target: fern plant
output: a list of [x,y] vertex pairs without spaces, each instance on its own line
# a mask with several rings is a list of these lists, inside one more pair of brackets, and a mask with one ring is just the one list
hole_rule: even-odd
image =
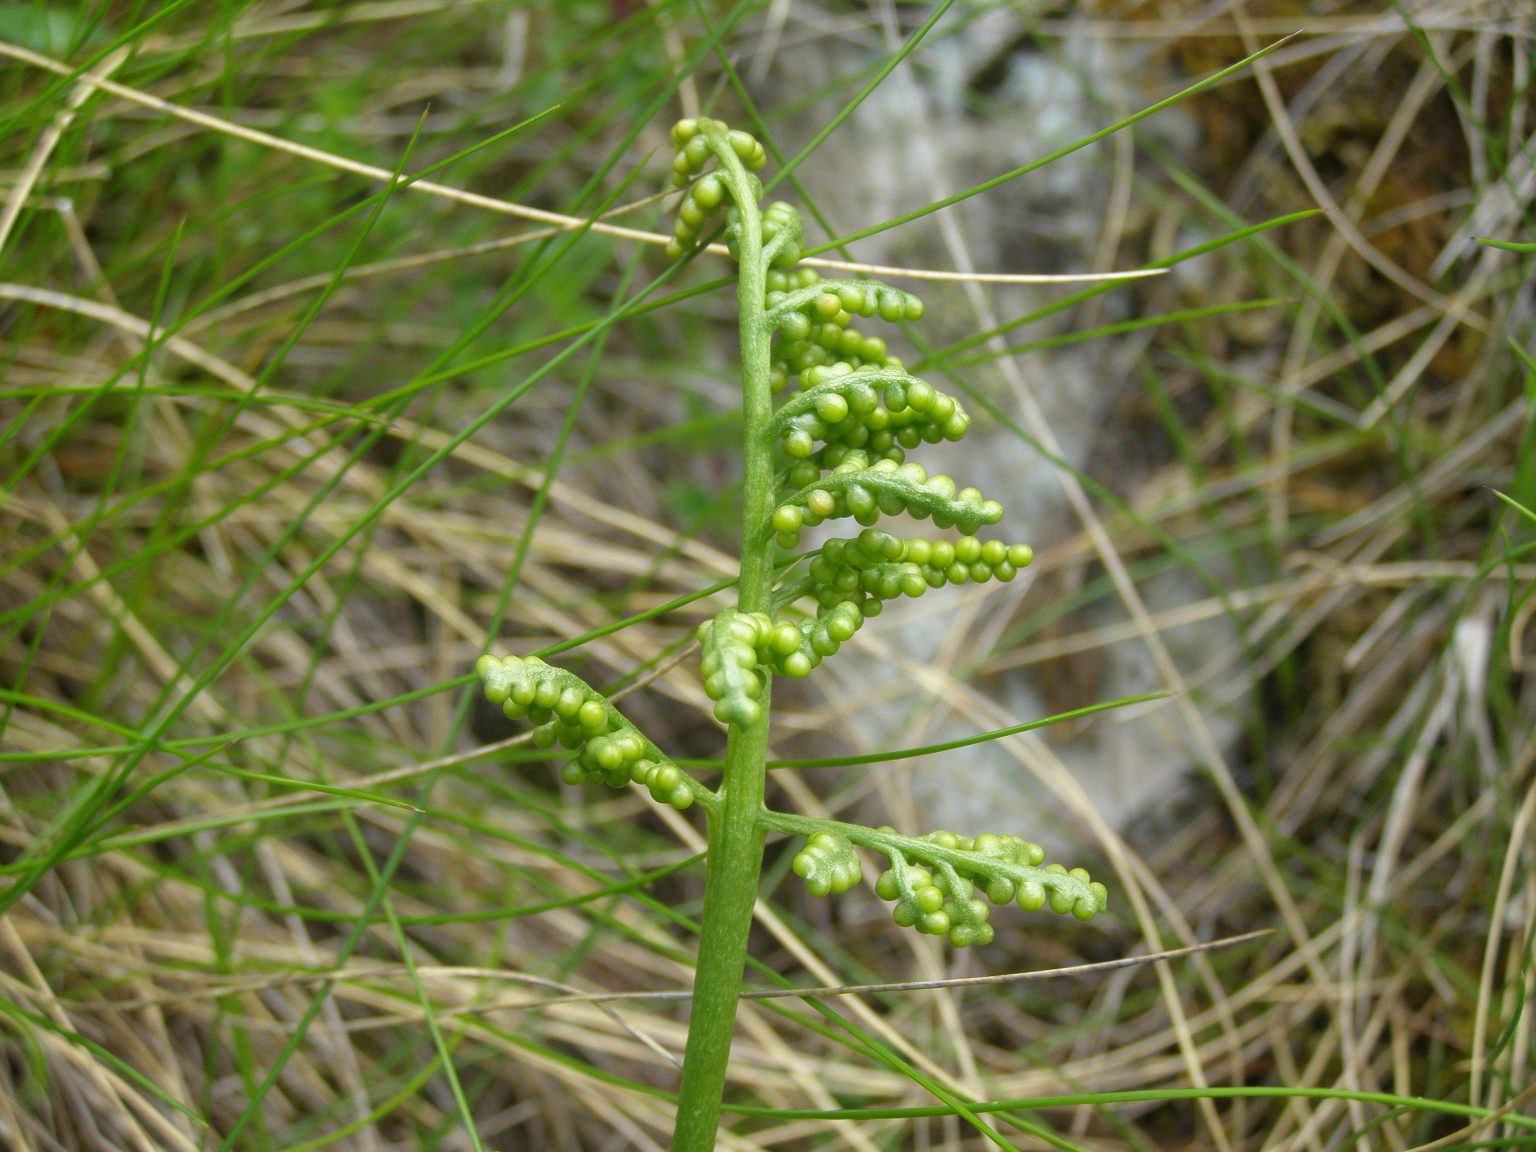
[[[1091,918],[1106,907],[1106,890],[1082,869],[1045,864],[1041,847],[1012,835],[935,832],[917,836],[772,810],[763,804],[773,676],[806,677],[892,600],[952,584],[1009,580],[1033,558],[1029,547],[976,535],[1003,518],[1002,505],[906,458],[920,444],[963,438],[970,421],[960,402],[907,372],[882,339],[854,328],[854,320],[917,321],[924,307],[915,295],[873,279],[823,279],[799,262],[804,229],[795,208],[780,202],[761,204],[765,151],[754,137],[714,119],[683,119],[673,128],[675,180],[684,189],[669,254],[683,257],[723,220],[725,241],[740,270],[737,285],[744,426],[738,601],[699,627],[704,685],[727,736],[723,779],[712,790],[672,761],[596,690],[572,674],[533,658],[483,656],[476,666],[487,696],[513,718],[531,721],[535,743],[570,749],[564,780],[645,787],[660,804],[703,809],[708,827],[708,858],[701,942],[673,1143],[676,1152],[713,1150],[766,833],[803,838],[792,868],[814,896],[845,893],[862,878],[861,849],[887,862],[874,890],[893,905],[894,922],[963,946],[990,942],[989,902]],[[780,550],[798,549],[805,529],[847,518],[863,528],[856,536],[829,540],[784,570]],[[896,535],[874,525],[901,514],[959,533],[954,539]]]

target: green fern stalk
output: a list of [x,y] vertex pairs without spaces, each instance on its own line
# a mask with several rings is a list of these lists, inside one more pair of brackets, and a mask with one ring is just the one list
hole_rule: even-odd
[[[769,728],[770,677],[763,675],[752,708],[730,722],[719,815],[709,821],[707,874],[700,946],[673,1144],[675,1152],[706,1152],[713,1150],[763,853],[764,828],[761,822]],[[708,141],[739,217],[737,236],[739,329],[744,426],[744,466],[738,612],[769,612],[773,578],[773,540],[768,527],[775,490],[772,441],[766,432],[773,416],[770,378],[772,334],[765,315],[766,266],[756,184],[738,151],[741,134],[730,135],[723,124],[705,121],[694,138]],[[762,149],[753,141],[746,158],[761,164]]]
[[[915,296],[875,280],[822,280],[810,269],[796,269],[803,231],[797,212],[781,202],[761,206],[762,185],[753,173],[767,158],[758,140],[717,120],[682,120],[674,129],[676,183],[685,189],[669,254],[690,252],[724,213],[726,245],[737,262],[744,463],[738,600],[699,628],[705,688],[727,733],[724,775],[714,791],[692,778],[639,732],[606,698],[570,673],[531,658],[485,656],[477,666],[488,696],[512,718],[532,721],[536,744],[570,748],[565,781],[644,786],[659,803],[703,809],[708,826],[708,860],[700,947],[673,1142],[674,1152],[710,1152],[714,1147],[767,831],[805,838],[792,866],[814,896],[846,893],[862,879],[859,848],[887,859],[875,893],[892,903],[895,923],[966,946],[992,940],[988,901],[1090,919],[1106,906],[1106,890],[1083,870],[1043,864],[1044,850],[1013,835],[932,833],[920,837],[767,810],[763,801],[773,674],[805,677],[891,600],[951,584],[1009,579],[1033,558],[1029,547],[975,536],[1004,516],[1001,505],[905,459],[920,443],[961,439],[970,421],[959,402],[907,373],[882,340],[852,328],[854,317],[916,321],[924,309]],[[864,527],[854,538],[828,540],[775,587],[776,548],[798,549],[802,530],[844,517]],[[900,513],[960,531],[958,539],[902,538],[873,526]],[[800,390],[775,412],[773,396],[795,378]]]

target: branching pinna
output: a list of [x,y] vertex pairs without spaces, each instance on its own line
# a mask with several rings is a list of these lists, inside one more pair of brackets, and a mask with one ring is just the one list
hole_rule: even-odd
[[[1106,890],[1083,870],[1043,864],[1043,849],[1012,835],[933,833],[920,837],[769,810],[763,803],[772,678],[807,676],[892,600],[947,585],[1009,580],[1033,558],[1029,547],[976,536],[1003,518],[1001,504],[905,458],[922,444],[963,438],[970,420],[959,401],[908,373],[883,340],[854,328],[855,318],[915,322],[924,312],[916,296],[873,279],[823,279],[799,262],[804,231],[797,211],[783,202],[760,205],[765,150],[756,139],[715,119],[681,120],[674,129],[676,183],[685,189],[669,254],[684,256],[723,221],[726,244],[737,263],[744,422],[744,465],[738,602],[699,627],[705,688],[728,735],[723,780],[711,790],[668,759],[602,695],[573,675],[534,658],[485,656],[476,665],[488,696],[512,718],[532,721],[537,744],[571,749],[565,781],[644,786],[659,803],[703,809],[708,824],[708,862],[701,943],[673,1145],[675,1152],[707,1152],[714,1148],[725,1074],[767,831],[805,838],[792,867],[816,897],[848,892],[863,876],[859,848],[888,862],[874,890],[893,905],[894,922],[966,947],[993,939],[988,902],[1091,918],[1106,907]],[[829,539],[801,564],[780,575],[776,550],[800,548],[804,529],[847,518],[863,528],[855,537]],[[960,533],[956,539],[900,536],[875,527],[881,519],[902,514]],[[775,411],[773,396],[798,387]]]

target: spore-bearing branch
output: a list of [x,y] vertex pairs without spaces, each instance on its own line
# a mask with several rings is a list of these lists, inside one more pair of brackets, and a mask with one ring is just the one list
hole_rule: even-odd
[[930,476],[919,464],[880,460],[871,464],[864,453],[854,450],[828,475],[814,481],[778,505],[772,513],[771,526],[778,544],[787,550],[798,547],[802,528],[815,526],[829,519],[850,517],[863,526],[873,525],[882,515],[891,516],[904,513],[920,519],[931,518],[939,528],[955,528],[968,536],[1001,520],[1005,512],[998,501],[984,498],[979,490],[970,487],[957,489],[953,480],[942,474]]
[[[889,459],[901,464],[907,451],[925,443],[961,440],[969,428],[971,419],[957,400],[899,368],[868,366],[856,369],[840,364],[808,370],[802,378],[804,390],[783,404],[770,425],[784,454],[795,461],[785,480],[805,486],[804,462],[809,462],[819,471],[836,466],[849,450],[860,449],[872,460]],[[818,441],[826,446],[817,452]]]
[[534,724],[533,743],[544,749],[558,744],[576,753],[560,773],[568,785],[597,780],[617,789],[633,783],[647,787],[656,801],[684,810],[697,801],[707,808],[714,807],[714,794],[690,777],[649,741],[606,697],[571,672],[547,664],[539,658],[481,656],[475,665],[488,701],[499,704],[509,719],[527,719]]
[[1040,846],[1011,835],[982,834],[971,838],[942,830],[923,837],[900,836],[888,827],[878,829],[769,811],[764,817],[765,824],[777,830],[807,837],[807,843],[791,864],[813,895],[845,891],[857,881],[850,860],[854,844],[884,856],[890,865],[876,883],[877,895],[894,902],[893,920],[925,934],[945,936],[957,947],[989,943],[993,936],[988,906],[976,893],[996,904],[1014,903],[1027,912],[1045,908],[1086,921],[1107,909],[1107,890],[1083,869],[1043,864],[1045,853]]

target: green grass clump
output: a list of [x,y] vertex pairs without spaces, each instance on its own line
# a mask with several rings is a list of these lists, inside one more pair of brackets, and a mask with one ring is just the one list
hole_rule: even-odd
[[[0,1144],[24,1148],[572,1148],[663,1145],[671,1131],[705,877],[702,803],[671,804],[685,775],[718,784],[716,706],[690,653],[700,625],[735,597],[740,412],[725,243],[675,270],[664,246],[710,240],[724,215],[673,232],[667,123],[718,115],[762,142],[769,198],[795,203],[805,226],[776,225],[831,294],[777,271],[788,330],[769,383],[802,382],[775,440],[829,513],[882,511],[898,481],[816,488],[854,453],[919,487],[944,470],[1009,506],[1008,536],[977,524],[975,561],[937,553],[944,529],[883,525],[825,563],[891,616],[844,638],[851,599],[769,606],[801,635],[767,660],[826,657],[803,692],[780,681],[767,798],[775,810],[722,1116],[734,1146],[1166,1148],[1507,1145],[1530,1141],[1531,876],[1536,338],[1530,327],[1529,76],[1507,12],[1486,4],[1428,17],[1344,7],[1254,62],[1292,23],[1255,10],[1244,24],[1192,4],[1035,17],[998,5],[392,4],[0,3]],[[907,884],[854,872],[833,824],[865,824],[878,795],[893,825],[925,831],[906,773],[979,772],[988,758],[1044,780],[1041,821],[1114,891],[1113,912],[1090,923],[996,911],[989,945],[963,953],[889,923],[893,908],[963,920],[990,891],[906,857]],[[560,783],[570,753],[512,734],[471,673],[488,635],[595,688],[670,761],[603,745],[582,775],[643,777],[622,792]],[[1059,760],[1119,721],[1083,713],[1134,691],[1201,772],[1167,817],[1108,828]],[[1101,106],[1068,148],[1023,140],[1010,70],[1047,63]],[[1080,456],[1042,396],[1071,358],[1092,356],[1097,449]],[[1136,284],[928,283],[926,271],[1036,272],[1045,259],[1079,270],[1168,269]],[[1101,217],[1088,252],[1068,248],[1065,204],[1036,209],[1027,193],[1074,162],[1092,174],[1071,199]],[[1047,469],[1065,511],[1029,507],[974,467],[1010,451]],[[1039,976],[1257,928],[1271,935],[1149,966]],[[947,600],[937,656],[912,659],[899,641]],[[917,160],[931,139],[983,154],[975,171]],[[867,256],[884,243],[915,277],[816,261]],[[999,704],[1038,671],[1041,714]],[[1030,735],[1042,713],[1074,713],[1075,734]],[[965,586],[913,600],[912,592],[965,563]],[[938,464],[963,413],[967,466]],[[1213,649],[1185,642],[1211,620],[1230,638]],[[893,291],[844,298],[841,288],[876,276]],[[999,556],[1020,524],[1036,551]],[[880,98],[906,89],[899,123]]]

